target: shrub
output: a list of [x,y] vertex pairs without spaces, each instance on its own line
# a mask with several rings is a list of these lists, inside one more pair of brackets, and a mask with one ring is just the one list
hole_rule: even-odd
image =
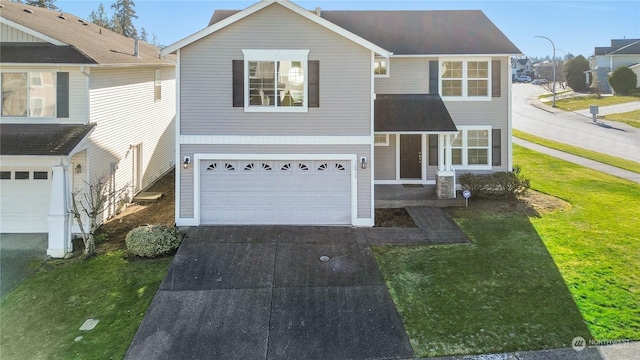
[[183,236],[174,228],[162,225],[147,225],[135,228],[127,234],[125,241],[128,251],[133,255],[144,257],[155,257],[167,254],[176,250],[179,246]]
[[637,82],[637,76],[634,71],[629,68],[625,66],[622,66],[613,71],[613,73],[609,76],[608,81],[611,86],[615,91],[617,95],[629,95],[631,91],[636,88]]
[[567,82],[568,86],[572,88],[575,91],[581,91],[586,89],[588,85],[587,85],[585,77],[584,72],[590,69],[589,62],[581,55],[580,55],[564,63],[563,73]]
[[481,175],[466,173],[460,176],[458,180],[462,187],[471,191],[472,195],[477,198],[499,197],[512,198],[524,193],[530,188],[530,181],[520,174],[520,169],[517,165],[512,172],[498,172],[491,174],[487,174]]

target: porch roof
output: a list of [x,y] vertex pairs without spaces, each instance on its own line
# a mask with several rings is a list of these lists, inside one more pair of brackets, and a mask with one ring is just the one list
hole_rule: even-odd
[[58,156],[69,155],[74,148],[91,132],[95,124],[78,125],[56,124],[0,124],[0,155],[33,155]]
[[444,103],[438,94],[376,94],[374,128],[374,132],[456,132],[458,131]]

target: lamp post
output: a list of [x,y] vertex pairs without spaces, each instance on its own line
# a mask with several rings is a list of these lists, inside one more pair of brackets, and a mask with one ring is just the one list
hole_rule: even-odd
[[537,38],[543,38],[547,40],[552,44],[553,50],[553,106],[555,109],[556,105],[556,57],[555,52],[556,50],[555,45],[552,40],[547,37],[543,36],[534,36]]

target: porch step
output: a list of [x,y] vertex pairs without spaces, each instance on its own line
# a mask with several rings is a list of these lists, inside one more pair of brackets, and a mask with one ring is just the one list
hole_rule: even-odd
[[140,192],[134,197],[133,202],[153,202],[157,201],[163,196],[163,192]]
[[460,197],[455,199],[435,199],[413,200],[375,200],[375,208],[395,208],[423,206],[436,207],[458,207],[465,206],[465,202],[464,198]]

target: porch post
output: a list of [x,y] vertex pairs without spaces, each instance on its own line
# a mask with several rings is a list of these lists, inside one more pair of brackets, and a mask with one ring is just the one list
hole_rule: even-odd
[[68,199],[67,180],[67,170],[62,164],[53,166],[51,186],[51,191],[48,218],[49,229],[48,234],[48,244],[47,255],[56,258],[61,258],[71,251],[71,246],[69,217],[69,213],[67,203]]
[[439,199],[451,199],[455,198],[455,182],[452,164],[451,134],[439,134],[438,169],[436,180],[436,194]]

